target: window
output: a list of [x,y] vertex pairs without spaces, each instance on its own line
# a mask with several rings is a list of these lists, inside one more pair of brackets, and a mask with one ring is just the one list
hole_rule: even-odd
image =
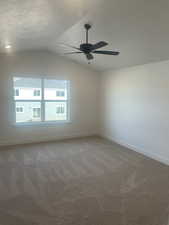
[[40,118],[41,112],[40,108],[33,108],[33,117],[36,118]]
[[33,96],[40,96],[40,90],[34,90],[33,92]]
[[14,89],[14,96],[19,96],[19,89]]
[[22,107],[16,107],[16,113],[23,113],[24,112],[24,108]]
[[61,106],[57,106],[56,109],[56,113],[59,114],[63,114],[64,112],[64,106],[62,104]]
[[[15,115],[16,123],[32,123],[39,122],[37,123],[54,122],[61,121],[65,122],[69,120],[69,81],[63,80],[40,79],[36,78],[32,78],[14,77],[14,90],[20,90],[19,97],[16,96],[16,91],[14,94],[14,98],[16,110]],[[56,92],[60,90],[63,92],[58,95],[60,96],[56,96]],[[23,113],[17,113],[21,111]]]
[[60,97],[64,97],[65,93],[64,91],[56,91],[56,96]]

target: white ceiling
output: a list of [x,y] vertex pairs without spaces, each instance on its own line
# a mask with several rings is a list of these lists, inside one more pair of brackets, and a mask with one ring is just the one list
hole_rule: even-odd
[[[89,22],[93,23],[93,28],[90,32],[90,41],[93,43],[103,40],[110,44],[104,49],[111,50],[118,50],[121,52],[120,56],[106,56],[96,55],[90,66],[95,69],[102,71],[108,69],[119,68],[168,59],[169,59],[169,0],[114,0],[31,0],[27,1],[19,0],[6,0],[0,2],[0,52],[6,52],[4,46],[8,43],[12,45],[12,51],[18,51],[30,49],[47,49],[59,53],[73,50],[69,48],[62,47],[57,43],[65,43],[77,46],[84,41],[85,36],[85,32],[83,28],[84,23]],[[84,55],[67,56],[79,63],[88,64]]]

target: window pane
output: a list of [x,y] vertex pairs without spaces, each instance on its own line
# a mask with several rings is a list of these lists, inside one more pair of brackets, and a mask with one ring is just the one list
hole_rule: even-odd
[[63,102],[46,102],[45,105],[45,120],[48,121],[67,120],[67,103]]
[[[14,88],[15,111],[16,117],[16,123],[36,122],[53,121],[65,121],[68,119],[67,112],[68,99],[69,81],[63,80],[44,79],[19,77],[15,77],[13,80]],[[43,114],[45,117],[40,118]]]
[[68,81],[62,80],[53,80],[45,79],[44,82],[44,96],[45,100],[67,100],[67,87]]
[[[15,77],[14,80],[14,99],[17,100],[41,100],[41,79],[25,78],[19,77]],[[35,92],[36,89],[36,94]]]
[[22,101],[24,102],[16,102],[15,106],[16,108],[16,121],[17,123],[22,122],[37,122],[41,121],[41,103],[39,102],[26,102]]

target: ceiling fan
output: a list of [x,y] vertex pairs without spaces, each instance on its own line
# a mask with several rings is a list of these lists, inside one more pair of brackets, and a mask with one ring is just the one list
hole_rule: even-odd
[[77,50],[79,51],[69,52],[64,54],[66,55],[71,54],[81,54],[81,53],[85,54],[86,57],[88,61],[93,60],[91,59],[95,59],[94,58],[93,54],[98,54],[111,55],[115,56],[120,54],[120,52],[116,51],[111,51],[101,50],[103,51],[97,50],[108,45],[108,43],[104,41],[101,41],[95,44],[92,44],[87,41],[89,40],[88,36],[89,28],[90,30],[91,26],[90,24],[85,24],[84,27],[86,30],[86,43],[84,43],[80,44],[80,47],[76,47],[71,45],[67,45],[67,46]]

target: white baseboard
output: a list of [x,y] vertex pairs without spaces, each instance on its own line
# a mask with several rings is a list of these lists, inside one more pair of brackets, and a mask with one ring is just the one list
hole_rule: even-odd
[[99,135],[102,137],[109,140],[110,141],[116,143],[129,149],[144,155],[150,158],[160,162],[164,164],[169,166],[169,159],[167,158],[165,158],[153,153],[150,153],[146,150],[141,148],[127,143],[121,140],[119,140],[116,138],[104,135]]
[[17,140],[10,140],[12,139],[5,141],[7,140],[1,140],[0,142],[0,146],[7,146],[16,145],[25,144],[40,143],[52,141],[59,141],[68,139],[81,138],[96,136],[100,136],[96,133],[83,133],[79,134],[79,133],[77,134],[69,135],[54,137],[44,137],[27,139]]

